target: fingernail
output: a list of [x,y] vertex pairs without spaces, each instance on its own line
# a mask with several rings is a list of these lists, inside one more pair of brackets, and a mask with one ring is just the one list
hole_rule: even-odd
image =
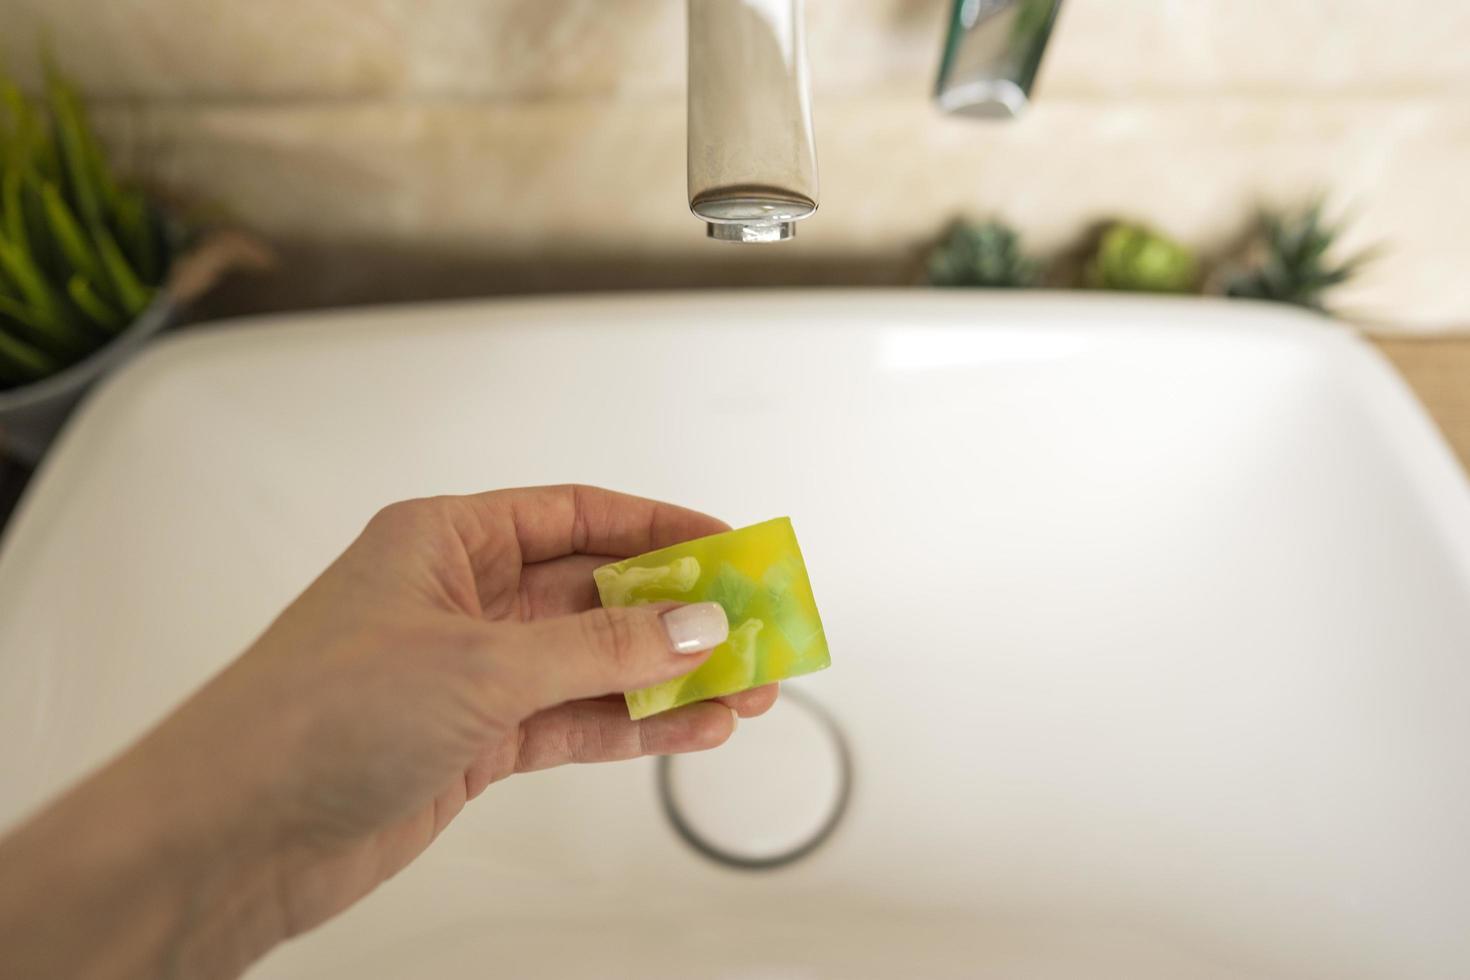
[[729,708],[732,716],[732,730],[731,734],[732,736],[739,727],[740,717],[738,713],[734,708]]
[[681,606],[663,614],[662,619],[672,648],[676,653],[688,655],[710,650],[727,640],[729,633],[729,622],[723,609],[718,603],[708,602]]

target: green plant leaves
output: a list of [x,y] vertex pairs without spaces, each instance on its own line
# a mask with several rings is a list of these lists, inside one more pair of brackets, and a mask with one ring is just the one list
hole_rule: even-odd
[[33,103],[12,80],[0,75],[0,386],[35,380],[89,354],[141,314],[152,300],[168,269],[170,243],[164,239],[160,218],[145,194],[117,185],[88,118],[82,98],[46,54],[44,99]]
[[24,302],[26,318],[15,317],[16,322],[30,328],[32,341],[63,358],[76,358],[88,352],[96,344],[78,326],[66,303],[54,289],[27,253],[8,241],[0,241],[0,265]]
[[41,379],[61,369],[61,362],[35,347],[0,330],[0,380],[10,383],[23,383]]
[[4,212],[4,234],[21,249],[26,251],[30,250],[26,211],[24,203],[24,177],[20,169],[16,168],[6,171],[0,181],[0,205]]
[[95,281],[102,281],[104,275],[100,259],[56,186],[47,182],[42,188],[42,197],[46,216],[52,236],[59,244],[63,254],[76,272]]
[[158,284],[161,279],[158,232],[148,202],[139,192],[125,191],[118,196],[116,215],[119,241],[141,280],[148,284]]
[[1326,219],[1324,200],[1320,196],[1295,209],[1262,211],[1246,247],[1223,253],[1202,252],[1134,221],[1111,221],[1076,247],[1056,253],[1048,267],[1024,254],[1017,231],[1000,222],[956,223],[927,257],[927,279],[932,285],[995,288],[1037,286],[1042,279],[1066,287],[1164,293],[1205,293],[1286,303],[1324,312],[1327,293],[1354,275],[1380,251],[1375,247],[1338,259],[1334,249],[1341,237],[1343,222]]
[[80,99],[74,89],[63,77],[51,59],[47,58],[46,71],[48,100],[57,142],[72,197],[83,220],[91,227],[101,227],[106,216],[116,209],[117,190],[93,135]]
[[[8,295],[0,294],[0,317],[11,320],[18,330],[33,339],[37,337],[45,338],[48,330],[43,318],[37,314],[24,303]],[[43,339],[42,346],[48,346]]]
[[1328,223],[1324,216],[1324,204],[1319,198],[1296,212],[1264,212],[1260,218],[1260,228],[1252,262],[1234,272],[1226,281],[1225,292],[1232,297],[1282,302],[1318,311],[1325,311],[1325,292],[1348,279],[1375,254],[1371,249],[1335,263],[1329,257],[1329,252],[1341,235],[1341,225]]
[[126,314],[131,318],[140,314],[148,305],[152,298],[153,291],[144,285],[136,276],[112,235],[104,228],[94,229],[94,238],[110,283]]
[[1044,265],[1024,253],[1019,233],[997,220],[978,224],[957,222],[944,239],[930,254],[927,261],[927,275],[930,283],[937,286],[957,286],[991,288],[1023,288],[1037,285],[1043,277]]
[[4,152],[0,157],[7,169],[21,169],[35,165],[38,145],[43,143],[43,128],[35,111],[20,89],[8,79],[0,77],[0,104],[5,110],[0,136],[4,141]]
[[74,304],[96,324],[112,332],[120,331],[127,324],[127,318],[101,297],[87,279],[78,274],[68,281],[68,294]]

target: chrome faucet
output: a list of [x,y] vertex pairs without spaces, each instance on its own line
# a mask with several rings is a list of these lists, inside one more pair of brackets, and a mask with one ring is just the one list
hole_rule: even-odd
[[955,0],[936,88],[936,98],[941,109],[949,113],[985,118],[1011,118],[1020,114],[1029,103],[1034,83],[1063,0]]
[[[816,213],[819,198],[809,76],[804,37],[804,0],[688,0],[688,183],[690,211],[706,223],[709,238],[745,244],[780,241],[794,237],[797,222]],[[1006,119],[1018,115],[1026,105],[1063,0],[955,0],[936,90],[937,102],[946,113]]]
[[688,160],[690,208],[706,224],[711,239],[748,243],[781,241],[795,236],[795,223],[812,215],[818,208],[818,182],[804,33],[803,0],[688,0]]

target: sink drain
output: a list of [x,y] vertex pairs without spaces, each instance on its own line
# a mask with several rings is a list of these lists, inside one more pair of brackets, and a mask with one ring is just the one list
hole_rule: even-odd
[[851,794],[852,766],[848,744],[836,721],[809,696],[797,690],[787,688],[767,715],[741,728],[724,747],[712,752],[661,758],[658,762],[658,787],[664,810],[676,832],[699,853],[722,865],[745,870],[773,869],[794,863],[820,847],[832,834],[845,814]]

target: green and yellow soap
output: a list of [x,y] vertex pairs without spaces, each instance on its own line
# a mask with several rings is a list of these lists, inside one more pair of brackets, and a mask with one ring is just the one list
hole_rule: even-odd
[[790,519],[778,518],[761,524],[676,545],[595,569],[594,577],[603,607],[626,607],[662,602],[719,602],[730,621],[730,638],[697,670],[683,678],[625,694],[630,716],[636,720],[687,704],[718,697],[825,669],[831,664],[828,647],[806,569]]

